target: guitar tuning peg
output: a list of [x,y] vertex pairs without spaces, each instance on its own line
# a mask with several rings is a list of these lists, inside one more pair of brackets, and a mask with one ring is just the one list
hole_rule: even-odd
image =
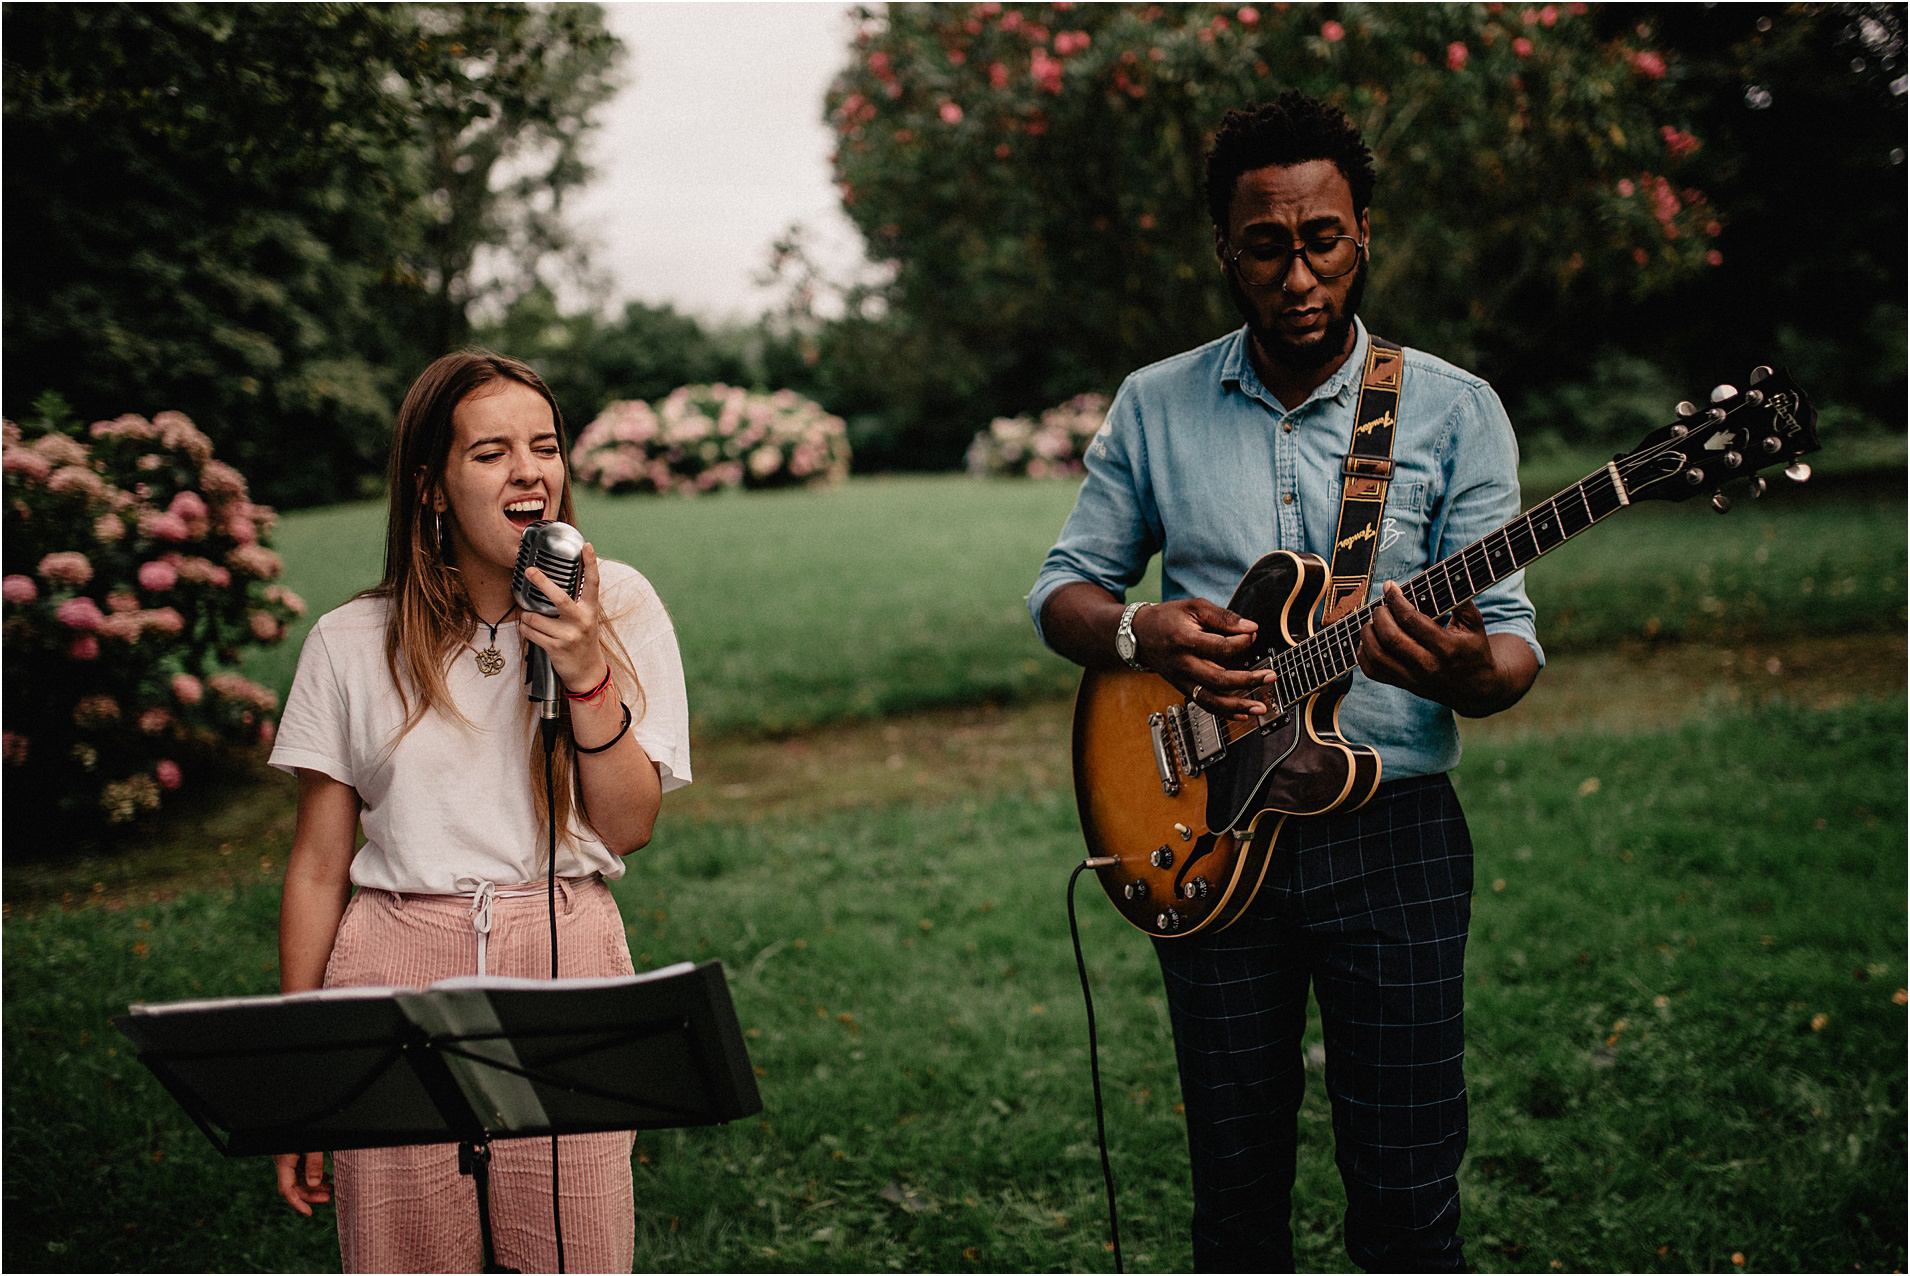
[[1784,471],[1785,476],[1795,482],[1802,483],[1808,481],[1812,473],[1811,467],[1806,463],[1800,460],[1792,463]]
[[1710,402],[1714,404],[1720,403],[1735,396],[1737,392],[1736,388],[1728,384],[1720,384],[1712,389],[1709,396]]
[[1713,493],[1710,503],[1715,510],[1721,514],[1727,513],[1732,506],[1731,500],[1723,492]]
[[1751,385],[1756,385],[1774,375],[1773,369],[1767,365],[1760,365],[1751,371],[1748,380]]
[[1688,400],[1678,402],[1676,406],[1676,413],[1681,417],[1690,417],[1697,414],[1698,408]]
[[1761,497],[1768,488],[1767,480],[1762,476],[1754,476],[1749,485],[1749,494],[1754,499]]

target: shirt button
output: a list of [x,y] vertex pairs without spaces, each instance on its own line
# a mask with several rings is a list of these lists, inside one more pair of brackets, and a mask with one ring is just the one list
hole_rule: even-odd
[[1290,433],[1294,429],[1291,419],[1282,421],[1282,431]]
[[1294,501],[1294,494],[1290,492],[1282,494],[1282,500],[1284,504],[1291,505]]

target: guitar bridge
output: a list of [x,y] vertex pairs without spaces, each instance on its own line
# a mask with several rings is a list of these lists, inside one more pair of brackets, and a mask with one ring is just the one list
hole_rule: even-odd
[[1218,717],[1190,702],[1170,707],[1166,712],[1166,732],[1170,737],[1182,774],[1197,775],[1226,755],[1227,748]]

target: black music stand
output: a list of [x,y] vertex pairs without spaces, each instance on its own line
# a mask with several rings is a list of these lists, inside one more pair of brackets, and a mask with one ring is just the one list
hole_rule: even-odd
[[448,1142],[460,1143],[460,1169],[475,1177],[486,1270],[496,1270],[489,1221],[487,1165],[490,1139],[717,1124],[757,1113],[762,1105],[720,962],[678,965],[629,977],[551,980],[472,976],[443,981],[425,989],[341,988],[286,995],[137,1005],[112,1022],[220,1152],[228,1157]]

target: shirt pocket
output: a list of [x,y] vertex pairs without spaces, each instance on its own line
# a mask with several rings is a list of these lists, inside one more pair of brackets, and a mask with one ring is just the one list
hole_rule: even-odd
[[1375,589],[1386,580],[1402,581],[1429,565],[1433,515],[1433,492],[1430,484],[1421,482],[1395,482],[1389,488],[1378,531],[1378,545],[1371,582]]

